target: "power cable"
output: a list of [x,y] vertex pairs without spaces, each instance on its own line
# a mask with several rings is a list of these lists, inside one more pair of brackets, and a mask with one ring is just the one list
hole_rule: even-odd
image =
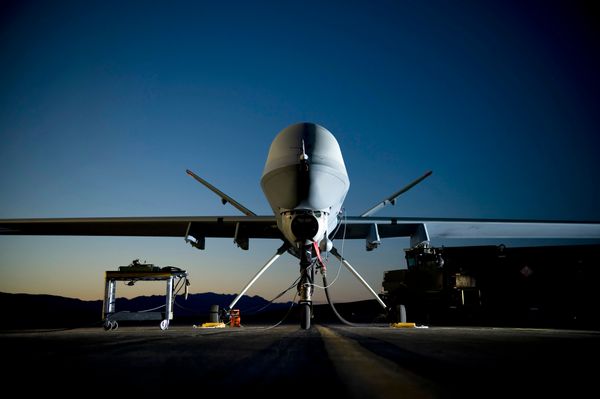
[[361,325],[359,324],[353,323],[348,321],[341,316],[336,309],[330,297],[328,288],[327,279],[325,274],[323,274],[323,283],[325,287],[326,288],[324,288],[327,300],[332,310],[338,319],[343,323],[350,326],[357,327]]

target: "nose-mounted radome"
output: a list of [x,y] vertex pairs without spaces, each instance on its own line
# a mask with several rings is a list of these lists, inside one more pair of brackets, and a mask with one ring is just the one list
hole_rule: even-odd
[[[271,145],[261,180],[261,186],[270,205],[275,214],[279,215],[287,211],[308,209],[317,210],[327,210],[342,203],[349,187],[349,181],[339,145],[333,135],[326,129],[318,125],[306,123],[302,123],[288,127],[279,133]],[[338,209],[331,209],[331,213],[337,213]]]

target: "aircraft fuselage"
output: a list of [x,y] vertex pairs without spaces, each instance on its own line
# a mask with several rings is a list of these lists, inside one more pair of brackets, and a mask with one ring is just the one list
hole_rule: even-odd
[[261,187],[276,217],[278,226],[288,241],[297,248],[317,242],[324,246],[328,243],[327,235],[333,231],[338,223],[338,216],[350,185],[345,165],[338,142],[330,132],[321,126],[310,123],[300,123],[288,127],[280,132],[272,142],[261,180]]

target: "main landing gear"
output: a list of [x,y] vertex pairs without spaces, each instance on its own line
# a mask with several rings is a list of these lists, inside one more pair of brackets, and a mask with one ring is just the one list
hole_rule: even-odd
[[[310,245],[305,245],[298,249],[291,250],[292,246],[286,243],[279,248],[274,256],[270,258],[267,262],[255,275],[229,305],[229,309],[233,309],[236,304],[239,300],[262,274],[284,253],[289,250],[294,255],[300,259],[300,279],[297,287],[300,309],[300,325],[301,329],[310,329],[313,317],[313,306],[312,299],[314,288],[315,270],[317,266],[315,258],[319,258],[318,247],[316,244]],[[358,280],[362,284],[367,288],[383,308],[387,311],[387,307],[381,299],[352,266],[338,252],[334,247],[330,253],[340,261],[344,267],[350,271]]]

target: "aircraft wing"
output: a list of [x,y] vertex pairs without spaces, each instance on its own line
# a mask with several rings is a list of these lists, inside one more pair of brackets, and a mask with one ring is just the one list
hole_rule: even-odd
[[[243,249],[248,249],[248,239],[253,238],[285,239],[279,230],[274,216],[213,216],[211,217],[157,217],[101,218],[5,219],[0,221],[0,235],[57,235],[98,236],[145,236],[194,238],[192,244],[200,249],[204,249],[204,239],[208,237],[231,238]],[[383,217],[348,217],[344,219],[332,239],[366,239],[368,249],[374,249],[382,238],[411,237],[411,247],[428,240],[432,237],[441,238],[496,238],[500,239],[519,238],[582,239],[600,239],[600,222],[530,221],[514,220],[450,219]]]
[[191,235],[197,241],[202,241],[202,247],[193,245],[203,249],[204,237],[232,237],[243,249],[247,249],[247,242],[249,238],[283,238],[277,227],[276,219],[272,216],[256,216],[214,217],[144,217],[122,218],[92,218],[10,219],[0,220],[0,235],[65,235],[88,236],[139,236],[180,237],[187,238]]
[[[333,238],[339,239],[343,237],[351,239],[367,239],[367,249],[375,248],[381,238],[402,237],[411,237],[411,247],[425,241],[429,241],[430,237],[467,239],[488,238],[508,239],[513,238],[570,239],[600,239],[600,222],[537,221],[521,220],[460,219],[450,219],[383,217],[346,217]],[[373,244],[373,248],[369,248],[369,243]]]

